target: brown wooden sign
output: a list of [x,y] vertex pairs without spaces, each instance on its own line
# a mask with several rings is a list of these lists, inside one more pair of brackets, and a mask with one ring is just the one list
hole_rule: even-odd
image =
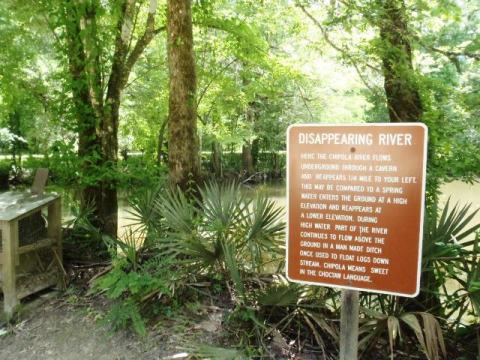
[[415,297],[419,291],[425,187],[427,127],[420,123],[399,123],[395,124],[314,125],[293,125],[288,129],[287,150],[288,232],[287,237],[287,276],[290,281]]

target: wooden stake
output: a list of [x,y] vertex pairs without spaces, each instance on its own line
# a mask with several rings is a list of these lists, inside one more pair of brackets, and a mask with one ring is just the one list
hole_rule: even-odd
[[358,352],[358,335],[359,313],[359,291],[353,290],[345,290],[342,290],[341,321],[340,328],[340,360],[357,360]]
[[52,250],[57,261],[58,271],[58,280],[57,287],[62,290],[65,290],[65,283],[66,273],[63,267],[63,256],[62,239],[61,216],[61,198],[59,197],[48,206],[48,237],[53,240],[56,244],[52,246]]
[[4,310],[9,320],[11,318],[18,303],[16,288],[16,260],[18,248],[18,220],[8,222],[6,221],[0,221],[2,231],[3,247],[3,284],[4,306]]

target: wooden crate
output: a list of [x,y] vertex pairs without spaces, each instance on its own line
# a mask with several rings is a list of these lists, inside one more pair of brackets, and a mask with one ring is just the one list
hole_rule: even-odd
[[[0,195],[0,227],[1,235],[0,262],[0,282],[4,299],[4,310],[7,316],[11,316],[19,302],[22,298],[49,287],[56,285],[63,288],[64,284],[64,273],[62,261],[61,224],[61,198],[56,194],[48,194],[36,195],[28,193],[8,192]],[[46,225],[46,229],[42,229],[39,219],[42,209],[48,210]]]

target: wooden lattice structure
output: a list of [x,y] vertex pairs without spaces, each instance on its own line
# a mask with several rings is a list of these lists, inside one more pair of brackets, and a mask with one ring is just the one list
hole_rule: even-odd
[[29,295],[49,287],[56,285],[64,287],[64,271],[62,261],[61,222],[61,197],[56,194],[37,194],[25,192],[7,192],[0,195],[0,228],[1,232],[0,251],[0,285],[3,293],[5,313],[10,316],[21,299]]

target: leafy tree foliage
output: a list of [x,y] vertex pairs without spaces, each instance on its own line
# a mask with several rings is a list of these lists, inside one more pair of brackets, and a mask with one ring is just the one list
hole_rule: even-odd
[[[430,127],[429,172],[429,202],[435,203],[441,182],[459,178],[471,181],[477,177],[480,160],[479,143],[479,72],[478,7],[474,2],[405,0],[317,1],[295,1],[279,0],[247,1],[212,0],[192,2],[193,41],[197,82],[195,104],[199,152],[205,169],[207,159],[216,175],[223,174],[231,153],[237,156],[236,171],[241,172],[240,151],[244,150],[244,169],[256,173],[260,156],[271,156],[271,167],[279,166],[280,152],[285,150],[285,129],[293,122],[376,122],[394,119],[392,100],[395,93],[409,111],[416,106],[415,114],[400,117],[424,121]],[[65,182],[84,190],[84,198],[108,205],[102,216],[115,223],[115,187],[125,183],[118,178],[125,167],[117,165],[117,157],[127,158],[132,152],[162,166],[167,164],[169,146],[172,140],[167,130],[169,87],[166,31],[166,1],[158,1],[155,17],[149,15],[150,1],[125,1],[104,2],[91,0],[74,1],[22,2],[7,0],[0,5],[1,24],[0,125],[27,140],[28,151],[45,154],[47,158],[64,159],[69,169],[61,173],[72,178]],[[132,17],[129,44],[121,45],[121,22]]]

